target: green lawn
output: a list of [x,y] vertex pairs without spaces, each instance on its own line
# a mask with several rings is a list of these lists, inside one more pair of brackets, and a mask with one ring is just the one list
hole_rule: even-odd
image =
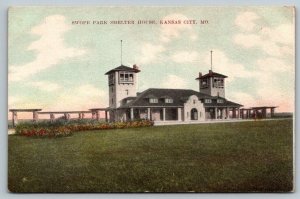
[[242,192],[253,191],[257,192],[288,191],[293,190],[293,146],[292,119],[288,120],[264,121],[232,123],[204,124],[169,126],[129,129],[79,132],[70,137],[53,139],[31,138],[13,135],[9,135],[8,178],[9,190],[13,192],[147,192],[185,192],[189,191],[202,192]]

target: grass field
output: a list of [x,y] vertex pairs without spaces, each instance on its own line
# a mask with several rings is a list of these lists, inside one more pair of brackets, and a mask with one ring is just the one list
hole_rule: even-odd
[[31,138],[14,135],[7,136],[9,140],[8,159],[8,186],[10,191],[15,192],[162,192],[243,192],[252,191],[256,192],[289,191],[293,190],[293,146],[292,119],[286,120],[246,122],[233,123],[203,124],[168,126],[116,130],[90,131],[76,133],[70,137],[51,139]]

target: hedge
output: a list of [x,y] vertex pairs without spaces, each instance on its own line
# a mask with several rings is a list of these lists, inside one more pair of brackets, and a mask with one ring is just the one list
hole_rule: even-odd
[[118,129],[128,128],[145,127],[153,126],[153,121],[147,120],[140,120],[125,122],[104,123],[102,122],[88,121],[82,122],[84,121],[56,121],[52,123],[50,122],[46,122],[26,123],[20,124],[16,126],[16,134],[29,137],[63,137],[72,135],[73,132],[92,130]]

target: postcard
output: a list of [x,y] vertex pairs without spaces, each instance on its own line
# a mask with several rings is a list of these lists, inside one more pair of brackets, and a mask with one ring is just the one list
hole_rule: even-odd
[[42,7],[37,6],[27,7],[18,6],[9,8],[8,15],[8,186],[9,192],[24,193],[126,193],[255,192],[294,192],[294,143],[295,79],[295,8],[291,6],[233,6],[229,7],[171,6],[132,6]]

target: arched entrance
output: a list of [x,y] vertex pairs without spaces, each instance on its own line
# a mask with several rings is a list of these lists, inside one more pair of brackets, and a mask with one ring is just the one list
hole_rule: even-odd
[[198,112],[196,108],[192,108],[194,109],[191,109],[191,120],[198,120]]

